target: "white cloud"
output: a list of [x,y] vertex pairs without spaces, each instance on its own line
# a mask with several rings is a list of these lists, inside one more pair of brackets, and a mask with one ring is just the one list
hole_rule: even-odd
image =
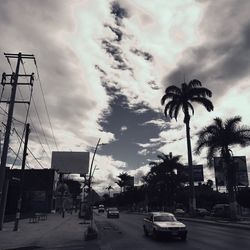
[[146,125],[150,124],[155,125],[161,128],[166,128],[167,126],[166,120],[165,122],[163,119],[155,119],[157,120],[152,120],[144,122],[142,125]]
[[134,178],[135,185],[142,185],[142,181],[141,178],[147,174],[149,172],[150,168],[148,165],[143,165],[145,166],[142,166],[134,170],[132,170],[128,171],[128,174],[135,177]]
[[126,131],[128,129],[127,126],[122,126],[120,130],[122,132]]
[[139,150],[138,153],[140,155],[144,155],[145,156],[149,154],[149,151],[146,149],[141,149],[143,150]]

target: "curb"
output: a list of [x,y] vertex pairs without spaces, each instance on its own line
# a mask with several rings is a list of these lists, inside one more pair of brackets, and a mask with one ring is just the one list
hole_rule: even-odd
[[231,223],[230,222],[228,223],[219,222],[203,220],[199,220],[190,218],[186,218],[178,217],[180,218],[176,217],[179,219],[183,221],[188,221],[197,223],[201,223],[206,224],[219,226],[226,227],[241,229],[246,230],[250,230],[250,225],[243,225]]
[[[180,217],[178,217],[176,218],[184,221],[188,221],[197,223],[201,223],[206,224],[219,226],[223,227],[238,228],[236,229],[250,230],[250,224],[248,225],[244,225],[231,223],[227,223],[215,221],[202,220],[190,218]],[[127,213],[135,214],[139,214],[143,215],[147,213],[137,212],[128,212]]]

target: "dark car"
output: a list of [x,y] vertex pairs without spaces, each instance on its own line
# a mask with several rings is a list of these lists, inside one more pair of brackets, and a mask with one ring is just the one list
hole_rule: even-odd
[[204,208],[197,208],[196,211],[196,215],[201,217],[208,216],[210,214],[208,210]]
[[211,215],[212,216],[218,217],[222,217],[226,218],[230,217],[230,208],[229,204],[217,204],[212,208]]
[[108,208],[107,211],[107,218],[119,218],[119,210],[115,207],[111,207],[113,208]]

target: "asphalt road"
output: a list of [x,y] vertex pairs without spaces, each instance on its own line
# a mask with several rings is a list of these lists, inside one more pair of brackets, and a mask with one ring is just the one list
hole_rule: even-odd
[[114,218],[110,219],[106,219],[106,213],[100,215],[96,212],[95,217],[96,224],[99,231],[99,242],[101,250],[145,250],[166,249],[170,250],[175,249],[187,249],[194,250],[198,249],[207,250],[215,249],[233,250],[237,249],[239,250],[250,249],[250,232],[246,230],[224,227],[204,224],[191,222],[186,222],[188,229],[188,234],[187,241],[183,242],[177,239],[173,239],[167,240],[163,239],[156,241],[149,237],[145,237],[142,228],[143,215],[121,213],[119,220]]

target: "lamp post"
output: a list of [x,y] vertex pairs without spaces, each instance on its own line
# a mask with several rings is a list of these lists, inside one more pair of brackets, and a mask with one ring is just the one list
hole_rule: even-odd
[[95,148],[91,163],[90,168],[88,182],[87,181],[89,193],[90,200],[89,198],[89,208],[91,224],[90,223],[90,228],[88,229],[86,237],[89,238],[95,238],[97,237],[97,233],[96,230],[93,229],[93,213],[92,206],[91,208],[93,198],[92,189],[92,180],[94,173],[96,169],[96,164],[93,170],[93,165],[96,153],[99,145],[103,145],[105,144],[100,144],[101,138],[99,138]]

